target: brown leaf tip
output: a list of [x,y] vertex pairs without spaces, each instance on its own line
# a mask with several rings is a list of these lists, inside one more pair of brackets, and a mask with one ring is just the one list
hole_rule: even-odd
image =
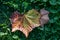
[[9,18],[13,19],[19,16],[19,12],[18,11],[13,11],[15,12],[11,14],[13,15]]
[[49,12],[43,8],[43,9],[40,10],[41,15],[45,15],[50,13]]

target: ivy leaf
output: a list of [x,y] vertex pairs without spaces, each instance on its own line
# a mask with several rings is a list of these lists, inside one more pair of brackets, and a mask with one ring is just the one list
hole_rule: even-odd
[[9,33],[0,32],[0,37],[1,37],[8,34]]
[[31,0],[29,1],[34,2],[36,0]]
[[60,6],[60,0],[59,0],[57,2]]
[[20,38],[16,35],[13,35],[14,40],[15,39]]
[[49,1],[51,5],[56,5],[57,4],[56,0],[51,0]]
[[25,10],[27,8],[29,3],[25,2],[23,2],[22,5],[24,8]]
[[43,2],[47,2],[49,0],[43,0]]

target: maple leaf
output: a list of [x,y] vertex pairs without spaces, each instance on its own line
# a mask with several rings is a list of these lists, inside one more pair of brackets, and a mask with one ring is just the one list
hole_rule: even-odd
[[11,17],[10,19],[12,26],[12,32],[17,31],[15,30],[19,30],[22,31],[25,35],[27,38],[29,34],[33,29],[34,28],[40,26],[40,18],[41,16],[39,12],[33,9],[31,11],[30,9],[27,13],[23,14],[18,13],[20,12],[15,11]]

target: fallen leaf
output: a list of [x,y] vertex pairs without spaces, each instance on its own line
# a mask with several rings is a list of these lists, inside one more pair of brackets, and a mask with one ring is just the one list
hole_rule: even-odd
[[20,15],[18,11],[15,11],[10,18],[10,19],[12,26],[12,32],[17,31],[15,30],[20,30],[20,28],[18,27],[22,26],[22,22],[23,20],[22,19],[23,17],[21,13]]
[[19,12],[15,11],[13,14],[10,19],[12,26],[12,32],[17,31],[15,30],[19,30],[22,31],[25,35],[27,38],[29,34],[33,29],[34,28],[40,26],[40,18],[41,16],[39,12],[34,9],[30,10],[28,12],[24,14],[20,14]]
[[43,9],[40,10],[41,16],[40,20],[41,24],[42,27],[44,24],[45,24],[49,21],[49,17],[48,16],[49,12],[43,8]]
[[25,14],[21,14],[17,11],[15,11],[12,15],[10,19],[12,26],[12,32],[17,31],[15,30],[19,30],[24,33],[27,38],[29,34],[35,27],[42,26],[48,22],[49,18],[48,16],[49,12],[44,9],[42,9],[41,8],[40,13],[38,11],[34,9],[33,9],[31,10],[30,10],[26,13]]

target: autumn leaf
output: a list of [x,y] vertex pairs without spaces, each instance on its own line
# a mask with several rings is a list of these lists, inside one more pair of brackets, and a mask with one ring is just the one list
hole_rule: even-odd
[[33,29],[34,28],[40,26],[40,18],[41,16],[39,12],[34,9],[30,10],[28,12],[24,14],[20,14],[19,12],[15,11],[13,14],[10,19],[12,26],[12,32],[17,31],[15,30],[19,30],[22,31],[25,35],[27,38],[29,34]]
[[33,9],[31,10],[30,10],[24,14],[21,14],[17,11],[15,11],[12,15],[10,19],[12,26],[12,32],[17,31],[15,30],[19,30],[24,33],[27,38],[29,34],[33,29],[33,28],[37,27],[42,26],[48,22],[49,18],[48,16],[49,12],[44,9],[41,9],[40,12],[40,14],[37,10]]
[[19,30],[19,26],[22,26],[22,22],[21,24],[22,20],[22,16],[23,15],[19,14],[19,12],[15,11],[10,18],[10,19],[12,26],[12,32],[17,31],[15,30]]
[[43,9],[40,10],[41,16],[40,23],[41,21],[41,26],[42,26],[48,22],[49,21],[49,17],[48,16],[49,12],[43,8]]

